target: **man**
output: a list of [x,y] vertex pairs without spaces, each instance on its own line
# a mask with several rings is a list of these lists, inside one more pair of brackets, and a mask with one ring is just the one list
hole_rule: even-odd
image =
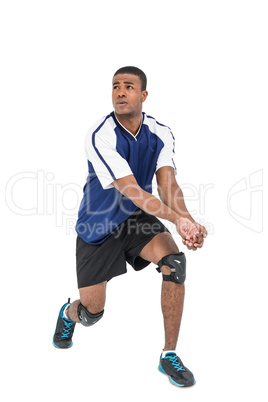
[[[61,307],[53,340],[54,347],[63,348],[72,347],[72,337],[76,322],[90,327],[103,317],[107,282],[116,276],[126,273],[126,261],[136,270],[141,270],[152,262],[158,266],[157,270],[163,274],[161,304],[164,321],[165,345],[160,357],[159,370],[168,375],[172,383],[178,386],[192,386],[195,382],[194,376],[184,365],[176,353],[176,348],[183,308],[186,261],[184,253],[180,252],[170,233],[158,218],[166,219],[175,225],[184,245],[191,250],[201,248],[207,233],[205,228],[194,221],[185,205],[182,192],[175,179],[174,148],[174,138],[169,128],[142,112],[142,105],[148,95],[146,88],[146,75],[137,67],[123,67],[116,72],[113,78],[112,97],[114,112],[99,121],[87,134],[85,144],[89,173],[78,215],[76,230],[78,235],[76,249],[78,287],[81,298],[70,304],[70,300]],[[152,195],[152,180],[155,173],[160,200]]]

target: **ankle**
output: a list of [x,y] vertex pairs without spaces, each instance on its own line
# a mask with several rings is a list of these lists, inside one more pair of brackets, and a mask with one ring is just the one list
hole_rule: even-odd
[[65,315],[68,320],[78,323],[80,323],[79,317],[78,317],[77,313],[78,305],[80,304],[80,300],[77,300],[67,306],[64,312]]
[[168,351],[172,350],[173,352],[176,348],[177,341],[176,343],[171,342],[173,343],[167,344],[168,345],[163,348],[163,351]]
[[176,353],[175,349],[169,349],[167,350],[163,349],[161,356],[163,359],[165,357],[167,353],[175,353],[176,355]]

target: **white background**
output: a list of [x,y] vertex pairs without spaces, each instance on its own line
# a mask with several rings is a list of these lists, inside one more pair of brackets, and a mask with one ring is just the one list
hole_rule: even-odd
[[[220,402],[228,400],[267,401],[267,255],[266,251],[267,225],[263,209],[266,197],[264,184],[267,177],[267,70],[267,3],[263,1],[112,1],[11,1],[1,2],[0,15],[1,53],[1,233],[1,360],[4,371],[2,390],[6,389],[5,401],[34,401],[113,400],[122,401],[171,400]],[[187,204],[197,219],[208,227],[209,235],[203,249],[193,252],[187,251],[175,233],[179,246],[188,255],[185,309],[177,351],[183,362],[195,373],[196,385],[188,390],[175,387],[156,369],[164,340],[160,300],[161,279],[151,264],[147,270],[137,273],[128,266],[128,274],[110,281],[104,318],[93,328],[76,327],[71,350],[58,350],[51,345],[59,309],[68,298],[77,299],[75,264],[75,234],[73,228],[87,173],[87,166],[84,151],[84,138],[87,131],[98,119],[112,111],[111,78],[116,69],[126,65],[136,65],[147,73],[149,95],[143,110],[172,128],[176,141],[177,180],[184,190]]]

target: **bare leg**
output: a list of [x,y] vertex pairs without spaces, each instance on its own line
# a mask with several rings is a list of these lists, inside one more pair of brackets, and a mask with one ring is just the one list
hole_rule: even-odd
[[78,306],[81,302],[84,307],[92,314],[96,314],[101,312],[104,309],[106,297],[106,289],[107,281],[99,284],[78,289],[80,293],[80,298],[72,303],[68,308],[66,312],[68,318],[76,323],[80,323],[80,321],[77,314],[77,310]]
[[182,315],[183,310],[184,296],[185,291],[184,284],[175,284],[177,283],[163,281],[162,285],[161,304],[164,321],[165,335],[165,343],[164,350],[175,350],[176,348],[179,333]]
[[[177,284],[172,282],[162,281],[161,306],[164,320],[165,342],[164,350],[175,350],[176,348],[180,327],[183,309],[185,289],[184,284]],[[166,255],[171,254],[179,253],[179,250],[171,235],[168,233],[161,233],[153,238],[143,249],[140,254],[141,257],[156,264]],[[163,274],[168,275],[172,272],[168,266],[162,266],[161,270]]]

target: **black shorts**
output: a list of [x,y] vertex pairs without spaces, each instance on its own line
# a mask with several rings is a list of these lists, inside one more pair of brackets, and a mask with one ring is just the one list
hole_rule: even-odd
[[76,261],[78,288],[89,286],[103,282],[108,281],[114,277],[123,274],[127,272],[126,261],[137,271],[143,269],[151,263],[143,259],[139,255],[144,246],[156,235],[163,232],[169,232],[167,228],[156,217],[138,209],[129,219],[119,226],[119,228],[100,245],[90,245],[77,236],[76,249]]

